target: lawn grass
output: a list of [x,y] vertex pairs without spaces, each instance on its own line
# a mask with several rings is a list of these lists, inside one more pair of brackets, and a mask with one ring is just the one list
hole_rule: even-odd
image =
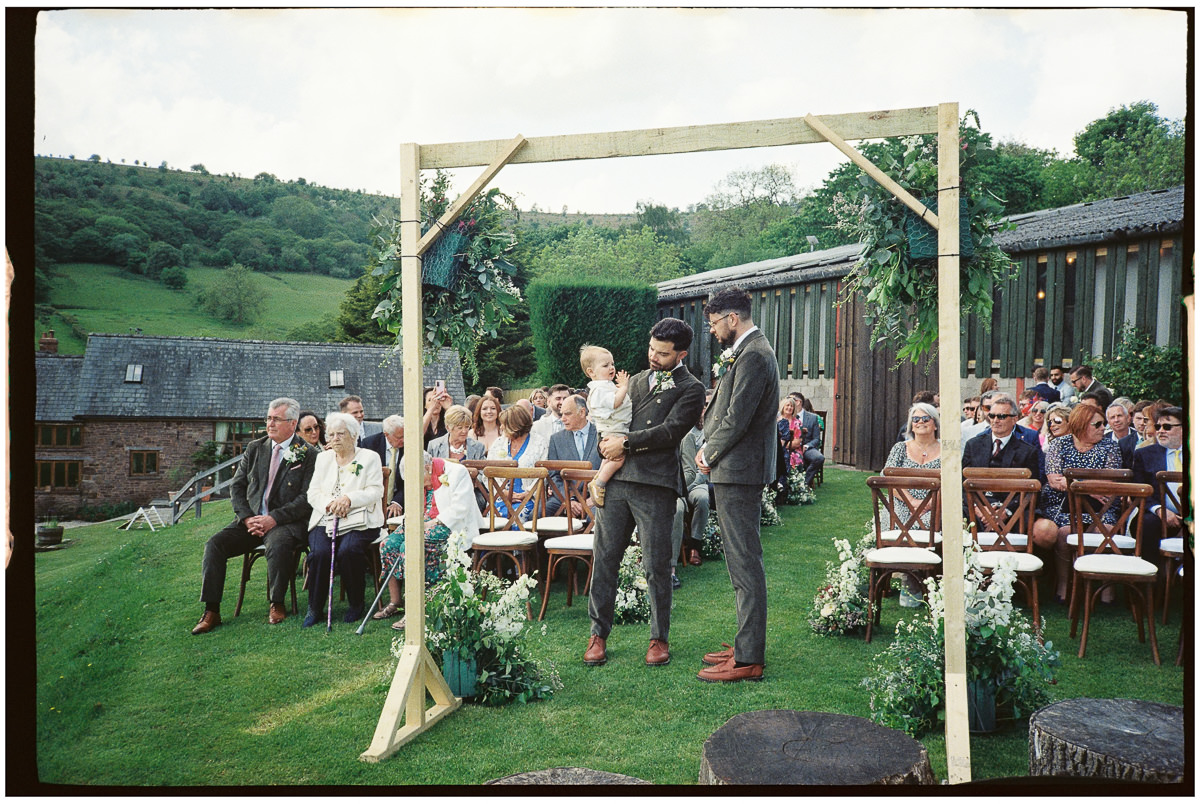
[[[868,696],[859,683],[889,640],[901,610],[891,597],[872,645],[857,637],[817,637],[806,616],[837,537],[857,538],[871,513],[862,473],[829,468],[814,506],[780,508],[785,525],[763,530],[769,601],[766,681],[758,684],[710,685],[695,680],[701,654],[733,639],[735,618],[727,571],[720,560],[681,569],[672,622],[670,665],[645,668],[648,625],[617,626],[609,639],[609,663],[589,669],[579,661],[590,631],[585,599],[566,609],[563,584],[554,586],[544,635],[535,630],[535,653],[555,662],[565,686],[550,701],[494,708],[466,705],[381,764],[358,761],[373,734],[396,661],[389,652],[393,631],[373,622],[360,638],[349,625],[301,630],[298,616],[275,628],[265,624],[265,566],[257,562],[241,618],[232,618],[240,562],[231,562],[221,628],[201,638],[189,634],[202,609],[197,599],[202,544],[228,519],[228,502],[205,506],[203,520],[188,519],[165,531],[116,531],[111,523],[69,530],[70,548],[36,555],[36,712],[38,773],[41,782],[90,785],[475,785],[507,774],[560,766],[581,766],[639,777],[660,784],[696,784],[702,744],[713,731],[740,712],[777,708],[869,715]],[[1094,621],[1087,659],[1076,659],[1063,606],[1046,605],[1047,636],[1065,653],[1053,697],[1129,697],[1183,705],[1183,672],[1173,665],[1181,607],[1158,633],[1164,665],[1156,668],[1124,609],[1111,606]],[[971,740],[973,779],[1019,776],[1027,772],[1027,731],[1024,726]],[[923,736],[938,778],[947,777],[943,735]]]
[[[352,280],[311,274],[263,273],[255,275],[267,294],[260,319],[249,325],[236,325],[217,320],[200,309],[196,299],[199,290],[216,280],[222,269],[197,267],[188,269],[189,283],[184,290],[171,290],[159,282],[130,274],[116,266],[97,264],[76,263],[57,266],[51,284],[50,300],[58,312],[51,317],[61,353],[82,354],[86,343],[76,333],[128,333],[131,327],[140,327],[146,335],[181,335],[276,340],[285,338],[290,329],[335,313]],[[35,322],[35,341],[45,324]]]

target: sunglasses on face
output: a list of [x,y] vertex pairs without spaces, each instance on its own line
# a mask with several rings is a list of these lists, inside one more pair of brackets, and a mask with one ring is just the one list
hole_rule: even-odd
[[1182,427],[1182,424],[1168,423],[1159,423],[1155,425],[1155,430],[1160,430],[1168,432],[1176,427]]
[[1031,410],[1031,413],[1044,414],[1047,412],[1047,408],[1036,408],[1036,407]]
[[1064,420],[1059,418],[1052,418],[1048,420],[1050,424],[1056,426],[1062,425],[1064,422]]
[[301,428],[301,432],[319,432],[319,426],[310,426],[308,427]]
[[1093,428],[1098,429],[1102,429],[1105,427],[1105,423],[1102,420],[1097,422],[1093,422],[1089,425]]
[[987,416],[990,420],[1003,420],[1017,416],[1016,414],[1008,413],[988,413]]
[[932,417],[928,416],[913,416],[910,421],[914,424],[924,423],[932,421]]

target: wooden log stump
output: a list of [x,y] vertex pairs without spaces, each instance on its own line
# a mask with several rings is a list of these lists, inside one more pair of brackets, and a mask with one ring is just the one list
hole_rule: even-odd
[[1185,771],[1183,708],[1158,703],[1127,699],[1102,699],[1076,698],[1052,704],[1035,712],[1029,720],[1029,772],[1031,776],[1097,777],[1149,783],[1182,783]]
[[788,710],[763,710],[736,715],[712,734],[704,744],[699,779],[700,784],[734,785],[860,785],[936,784],[925,747],[905,733],[883,727],[862,718],[832,713]]
[[488,781],[486,785],[647,785],[652,783],[638,778],[620,774],[576,767],[561,767],[515,774]]

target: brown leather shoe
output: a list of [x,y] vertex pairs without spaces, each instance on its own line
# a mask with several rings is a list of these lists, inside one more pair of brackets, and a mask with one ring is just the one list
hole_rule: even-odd
[[605,639],[593,634],[590,638],[583,659],[584,665],[595,666],[602,665],[607,662],[607,657],[605,643]]
[[722,664],[733,657],[733,648],[727,643],[722,643],[723,650],[707,653],[702,658],[703,663],[710,666]]
[[700,566],[702,563],[702,558],[700,552],[695,549],[691,549],[688,554],[688,564],[692,566]]
[[645,662],[648,666],[660,666],[668,664],[670,660],[669,647],[667,641],[656,639],[650,640],[648,651],[646,655]]
[[272,602],[269,609],[268,622],[271,625],[276,625],[282,622],[286,619],[287,615],[285,607],[281,604]]
[[703,681],[727,683],[745,681],[761,681],[763,677],[763,665],[759,664],[736,667],[732,656],[724,663],[703,669],[698,674],[698,678]]
[[207,609],[191,632],[194,636],[207,633],[221,624],[221,619],[218,612]]

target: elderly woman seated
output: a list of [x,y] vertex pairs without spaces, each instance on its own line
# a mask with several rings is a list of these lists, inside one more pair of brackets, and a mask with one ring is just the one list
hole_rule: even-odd
[[363,615],[365,577],[367,566],[366,550],[376,537],[385,520],[382,508],[383,483],[381,462],[377,453],[370,449],[356,447],[360,425],[351,415],[335,412],[327,415],[326,430],[331,448],[318,455],[307,495],[311,508],[309,542],[308,611],[302,627],[310,627],[325,617],[326,598],[330,590],[330,567],[334,552],[349,605],[343,622],[353,622]]
[[[444,571],[445,547],[450,533],[462,533],[466,535],[465,548],[478,536],[482,518],[476,505],[473,482],[467,469],[459,464],[440,458],[433,458],[427,451],[423,456],[424,499],[425,581],[427,586],[437,582]],[[374,615],[375,620],[395,617],[402,609],[401,581],[404,577],[404,563],[405,533],[402,525],[389,535],[381,546],[382,565],[386,574],[390,568],[387,580],[390,603]],[[391,626],[396,630],[402,630],[406,626],[403,618]],[[402,477],[406,474],[402,465]]]
[[429,442],[428,451],[433,458],[442,458],[457,462],[464,460],[481,460],[485,458],[487,450],[482,443],[470,437],[474,418],[465,406],[453,405],[445,412],[446,434]]

